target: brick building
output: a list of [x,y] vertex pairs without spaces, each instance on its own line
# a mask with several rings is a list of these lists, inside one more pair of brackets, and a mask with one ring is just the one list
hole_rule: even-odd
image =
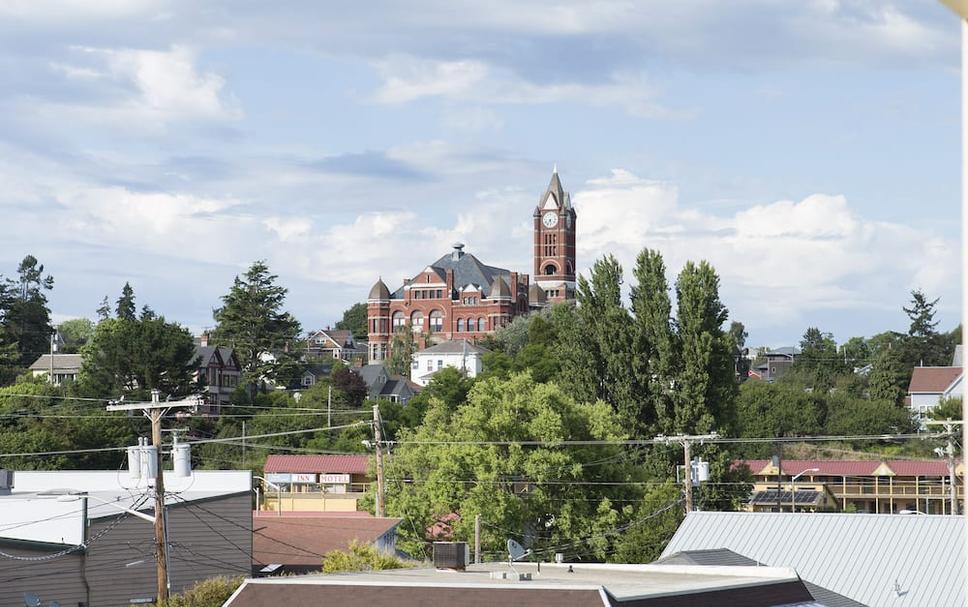
[[420,349],[442,341],[458,339],[476,340],[507,324],[517,316],[527,314],[529,310],[574,297],[576,257],[576,213],[555,169],[548,187],[541,196],[534,210],[534,269],[537,279],[533,284],[528,274],[487,265],[470,253],[465,253],[463,243],[454,243],[452,251],[432,263],[392,292],[380,278],[372,288],[367,299],[370,362],[386,360],[393,334],[410,326]]

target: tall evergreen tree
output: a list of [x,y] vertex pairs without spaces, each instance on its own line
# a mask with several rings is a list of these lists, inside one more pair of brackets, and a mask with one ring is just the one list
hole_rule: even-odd
[[703,260],[698,264],[687,262],[677,279],[676,290],[678,306],[677,321],[679,341],[681,345],[680,369],[676,383],[674,400],[675,404],[674,427],[675,432],[700,433],[731,428],[735,418],[736,383],[733,378],[732,340],[723,330],[722,326],[729,314],[719,297],[719,279],[714,269]]
[[925,294],[919,289],[911,292],[911,306],[902,308],[909,318],[910,322],[906,344],[907,361],[910,365],[941,366],[950,364],[954,344],[948,335],[939,334],[936,329],[938,323],[935,319],[936,312],[935,308],[939,299],[929,300]]
[[28,365],[42,354],[49,351],[50,346],[49,339],[53,332],[50,320],[50,314],[45,293],[53,288],[54,280],[50,275],[44,275],[44,268],[33,255],[27,255],[18,266],[18,278],[15,284],[15,296],[6,314],[5,323],[9,341],[16,342],[19,355],[19,361],[22,366]]
[[660,432],[672,432],[674,425],[672,395],[678,356],[678,346],[671,319],[671,304],[665,264],[659,251],[644,249],[638,256],[634,272],[636,283],[631,289],[631,305],[635,320],[635,356],[633,364],[639,382],[644,388],[653,422]]
[[136,320],[136,308],[135,299],[132,287],[127,281],[122,290],[121,295],[117,301],[116,308],[116,317],[121,320]]
[[105,295],[96,311],[98,322],[109,319],[111,314],[111,309],[108,297],[109,296]]
[[[213,312],[217,326],[212,332],[212,339],[218,344],[234,348],[243,371],[243,381],[253,385],[265,378],[270,380],[275,378],[276,369],[296,357],[296,343],[301,330],[299,322],[283,308],[288,290],[276,284],[277,276],[270,273],[268,266],[262,260],[253,263],[242,277],[236,276],[229,292],[222,297],[223,306]],[[267,353],[276,358],[274,362],[267,360]]]

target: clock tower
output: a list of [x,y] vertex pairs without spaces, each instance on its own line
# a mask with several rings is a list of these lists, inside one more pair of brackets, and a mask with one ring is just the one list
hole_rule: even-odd
[[541,195],[534,213],[534,282],[542,290],[549,303],[561,301],[574,298],[576,279],[576,215],[571,203],[570,195],[564,191],[555,166],[548,189]]

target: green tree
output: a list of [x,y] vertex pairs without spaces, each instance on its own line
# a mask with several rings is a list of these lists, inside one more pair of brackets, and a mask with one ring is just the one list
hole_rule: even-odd
[[171,595],[168,601],[157,607],[221,607],[241,585],[245,578],[240,577],[232,578],[224,577],[215,577],[196,582],[193,586],[181,593]]
[[77,353],[83,345],[87,343],[93,336],[95,328],[95,324],[90,320],[86,318],[77,318],[64,321],[57,327],[57,331],[64,343],[62,353]]
[[[780,382],[772,384],[759,381],[750,381],[742,384],[737,401],[737,417],[740,436],[754,438],[816,435],[822,433],[826,420],[827,410],[825,397],[819,393],[807,392],[799,387]],[[743,451],[748,456],[763,456],[770,453],[770,445],[747,445]]]
[[372,544],[365,544],[353,539],[346,550],[332,550],[325,553],[322,563],[322,568],[325,573],[334,573],[376,571],[414,567],[417,563],[407,562],[391,554],[380,550]]
[[797,357],[789,382],[798,379],[805,382],[807,386],[818,392],[827,392],[832,388],[838,375],[849,372],[842,356],[838,351],[838,346],[832,335],[821,331],[815,327],[808,327],[800,343],[801,354]]
[[408,320],[404,326],[396,330],[392,338],[390,346],[390,354],[386,366],[389,373],[409,377],[411,370],[414,355],[416,351],[416,342],[414,338],[412,326]]
[[128,394],[142,394],[152,389],[158,389],[164,394],[177,397],[187,395],[198,388],[193,376],[197,369],[197,358],[193,337],[188,330],[175,323],[169,323],[162,317],[148,311],[135,319],[108,319],[98,324],[91,339],[81,350],[83,364],[79,380],[86,393],[102,396],[113,396]]
[[[482,534],[482,547],[485,552],[503,551],[507,528],[522,533],[517,538],[546,558],[556,545],[571,558],[603,559],[617,538],[600,530],[614,529],[631,515],[619,505],[639,496],[638,485],[595,485],[594,481],[636,480],[642,469],[624,460],[624,448],[613,445],[523,447],[522,441],[613,440],[626,437],[619,418],[606,403],[580,404],[554,384],[536,384],[528,374],[517,374],[506,380],[494,378],[476,382],[462,405],[455,410],[434,398],[419,429],[402,431],[395,453],[387,466],[387,508],[390,515],[406,517],[413,524],[400,528],[400,544],[411,554],[424,554],[427,544],[423,531],[444,515],[455,512],[461,517],[453,523],[455,539],[472,538],[474,514],[480,514],[487,523]],[[430,444],[426,441],[462,441],[458,444]],[[511,445],[482,444],[488,441],[512,441]],[[583,485],[568,481],[593,481]]]
[[587,279],[580,275],[578,281],[574,322],[564,331],[559,348],[561,367],[558,380],[567,391],[583,402],[603,401],[609,403],[637,435],[647,427],[650,420],[637,379],[628,369],[633,358],[635,345],[632,318],[621,302],[622,266],[610,254],[595,262]]
[[636,355],[632,360],[634,370],[645,389],[650,407],[647,421],[652,421],[659,431],[670,432],[675,428],[674,406],[672,400],[672,391],[675,384],[679,346],[673,327],[671,316],[672,307],[664,262],[659,252],[645,249],[638,256],[634,273],[636,283],[631,290],[631,303],[636,322],[635,347]]
[[748,377],[748,373],[750,369],[750,360],[746,355],[748,351],[745,346],[748,334],[743,323],[738,321],[731,321],[728,333],[730,335],[733,346],[733,352],[734,366],[737,380],[742,382]]
[[941,366],[950,364],[951,359],[955,345],[949,334],[940,334],[936,329],[938,323],[935,319],[936,311],[935,309],[939,299],[929,300],[925,294],[919,289],[911,292],[911,306],[902,308],[909,318],[910,322],[906,344],[908,353],[907,360],[910,365]]
[[[282,311],[288,290],[276,284],[277,276],[270,273],[268,266],[262,260],[253,263],[243,276],[236,276],[229,292],[222,297],[222,306],[214,311],[214,318],[217,324],[211,335],[216,344],[234,348],[243,372],[243,381],[253,387],[264,379],[275,380],[278,371],[288,360],[299,358],[295,346],[301,329],[298,321],[288,312]],[[274,361],[267,358],[270,354],[274,357]]]
[[900,342],[896,348],[885,347],[880,349],[874,357],[871,371],[868,377],[869,395],[871,399],[891,402],[896,405],[900,405],[906,393],[906,389],[911,373],[911,368],[905,363]]
[[343,365],[339,365],[334,367],[331,373],[331,383],[334,389],[340,391],[345,397],[348,406],[355,408],[362,407],[363,403],[366,398],[368,390],[364,381],[360,375]]
[[335,324],[335,328],[341,330],[347,330],[351,331],[356,339],[366,339],[368,335],[368,324],[367,305],[364,303],[356,303],[343,312],[342,319]]
[[674,431],[686,433],[703,433],[715,430],[723,431],[732,428],[735,414],[735,399],[737,387],[733,377],[732,339],[721,329],[729,314],[719,297],[719,277],[709,264],[704,261],[697,264],[687,261],[676,282],[678,309],[677,319],[679,339],[681,346],[681,362],[674,393],[675,413]]
[[96,311],[96,314],[99,322],[103,320],[107,320],[111,315],[111,309],[109,301],[108,296],[104,296]]
[[16,300],[12,282],[0,275],[0,385],[6,385],[13,382],[20,371],[20,356],[14,336],[14,332],[9,330],[9,314]]
[[47,305],[46,292],[53,288],[54,280],[50,275],[44,275],[44,268],[33,255],[27,255],[18,266],[18,278],[14,285],[14,298],[10,303],[5,315],[4,322],[9,341],[17,344],[20,366],[27,366],[50,349],[49,339],[53,331],[50,320],[50,311]]
[[913,432],[917,430],[917,424],[912,421],[910,411],[896,406],[893,402],[885,400],[872,400],[852,398],[840,394],[830,395],[828,402],[828,415],[826,427],[826,434],[842,436],[857,435],[870,435]]
[[632,516],[632,521],[620,532],[615,552],[608,560],[618,563],[649,563],[659,558],[662,552],[677,530],[684,516],[682,507],[678,503],[681,498],[682,487],[669,483],[657,485],[648,492]]
[[127,281],[122,289],[122,292],[116,303],[116,318],[123,320],[136,320],[136,307],[133,289]]
[[932,419],[938,421],[944,421],[949,419],[954,420],[961,420],[963,403],[962,398],[956,397],[942,400],[938,405],[933,408],[928,412],[928,416]]

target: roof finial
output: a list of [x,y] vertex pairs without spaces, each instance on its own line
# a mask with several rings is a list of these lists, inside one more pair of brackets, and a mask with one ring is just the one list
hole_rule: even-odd
[[555,162],[553,166],[553,174],[557,174],[558,172],[557,167],[557,163]]

